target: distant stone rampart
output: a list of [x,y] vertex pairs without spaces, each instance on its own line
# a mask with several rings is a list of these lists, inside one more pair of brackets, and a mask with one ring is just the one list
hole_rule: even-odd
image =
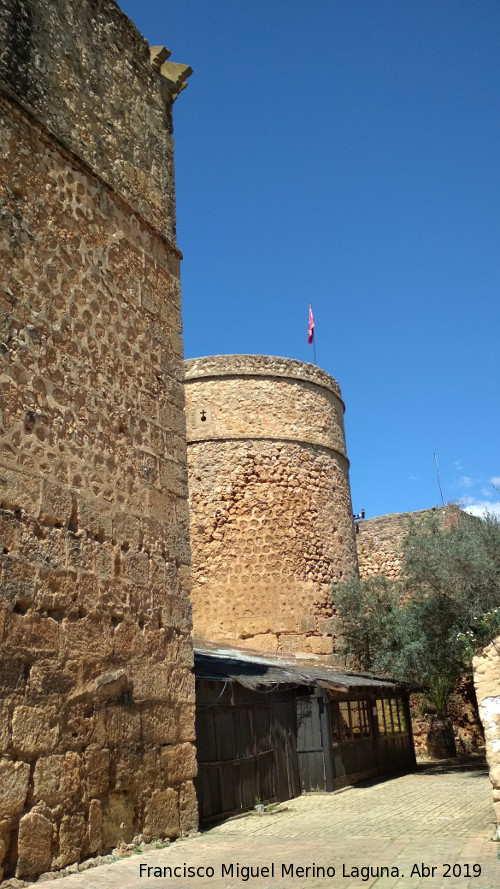
[[390,580],[397,580],[401,578],[402,557],[401,546],[412,524],[427,520],[432,513],[436,513],[443,527],[456,521],[458,513],[458,509],[455,505],[405,513],[388,514],[356,521],[356,541],[360,575],[361,579],[384,573]]
[[[458,506],[451,505],[412,512],[384,515],[356,521],[356,541],[360,576],[363,580],[383,574],[391,581],[402,581],[402,548],[404,540],[412,525],[424,522],[433,515],[437,516],[440,526],[444,528],[455,523],[459,515]],[[449,701],[448,709],[457,733],[458,749],[467,752],[481,745],[483,741],[471,680],[464,679],[458,683]],[[426,737],[428,729],[428,720],[414,699],[412,707],[412,722],[415,745],[418,752],[426,752]]]

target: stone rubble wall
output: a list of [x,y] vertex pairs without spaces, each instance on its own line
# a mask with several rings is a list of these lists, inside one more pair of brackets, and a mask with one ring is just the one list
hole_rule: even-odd
[[[396,582],[401,579],[402,563],[401,547],[412,522],[423,522],[433,513],[437,513],[441,526],[446,527],[456,522],[459,508],[454,505],[407,513],[391,514],[356,521],[356,540],[360,577],[364,579],[383,574],[390,580]],[[449,703],[449,710],[456,733],[457,747],[459,752],[469,752],[483,745],[484,741],[471,689],[462,679],[454,690]],[[428,717],[420,711],[420,696],[412,696],[411,701],[412,726],[416,752],[421,754],[426,752],[426,739],[429,723]]]
[[[28,879],[131,840],[135,835],[174,837],[196,827],[194,728],[186,460],[178,250],[153,224],[161,216],[167,233],[173,230],[169,114],[150,75],[127,82],[130,103],[141,112],[143,133],[152,133],[151,176],[155,175],[155,133],[162,133],[169,183],[161,211],[132,212],[130,204],[139,205],[140,180],[129,186],[109,174],[129,152],[142,152],[117,121],[115,131],[109,120],[119,96],[113,92],[124,66],[146,71],[148,47],[113,2],[102,0],[87,2],[4,3],[4,11],[30,11],[34,38],[25,58],[19,41],[8,49],[19,54],[19,79],[0,66],[2,92],[0,132],[0,262],[4,271],[0,301],[0,874]],[[29,84],[47,72],[51,73],[46,95],[31,94]],[[82,82],[97,86],[92,69],[99,55],[100,96],[79,90]],[[72,119],[79,133],[59,133],[58,122]],[[73,88],[59,66],[64,63],[77,73]],[[59,31],[77,12],[82,16],[69,33]],[[13,97],[14,87],[23,91],[19,101]],[[162,184],[152,189],[160,202]]]
[[80,157],[145,218],[173,242],[175,238],[175,209],[171,107],[162,97],[162,80],[151,64],[148,44],[113,0],[2,0],[0,11],[0,79],[5,87],[24,102],[62,143]]
[[343,420],[343,405],[337,383],[323,371],[296,361],[265,356],[214,356],[186,361],[186,398],[193,582],[192,598],[194,634],[201,638],[275,651],[295,651],[331,656],[334,624],[330,584],[357,570]]
[[406,513],[392,514],[368,518],[356,522],[356,540],[360,577],[364,579],[384,573],[388,579],[396,581],[400,579],[402,562],[401,547],[410,527],[410,523],[425,520],[433,512],[438,514],[443,527],[456,520],[457,512],[457,507],[453,506],[445,507]]
[[500,839],[500,635],[489,645],[473,660],[474,680],[479,707],[479,711],[485,734],[486,750],[490,778],[493,789],[493,798],[495,814],[497,825],[497,838]]

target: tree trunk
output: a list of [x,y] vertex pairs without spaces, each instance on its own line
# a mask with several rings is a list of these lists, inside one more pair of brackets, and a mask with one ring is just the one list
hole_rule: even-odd
[[456,756],[456,748],[453,727],[450,719],[446,717],[432,717],[426,740],[428,756],[438,759],[445,759]]

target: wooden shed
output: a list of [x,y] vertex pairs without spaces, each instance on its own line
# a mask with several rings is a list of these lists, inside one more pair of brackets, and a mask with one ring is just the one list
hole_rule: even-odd
[[202,824],[250,809],[258,802],[269,803],[293,798],[303,791],[330,791],[356,782],[410,770],[416,766],[407,695],[396,682],[376,677],[340,672],[332,668],[280,656],[266,657],[247,649],[195,647],[196,703],[196,740],[198,755],[197,793]]

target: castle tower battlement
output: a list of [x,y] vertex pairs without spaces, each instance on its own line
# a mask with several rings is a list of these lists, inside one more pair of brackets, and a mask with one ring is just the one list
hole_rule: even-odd
[[185,377],[193,580],[192,599],[195,636],[272,650],[331,654],[333,629],[330,584],[357,569],[343,420],[344,407],[337,382],[318,367],[291,359],[253,355],[221,355],[185,361]]

